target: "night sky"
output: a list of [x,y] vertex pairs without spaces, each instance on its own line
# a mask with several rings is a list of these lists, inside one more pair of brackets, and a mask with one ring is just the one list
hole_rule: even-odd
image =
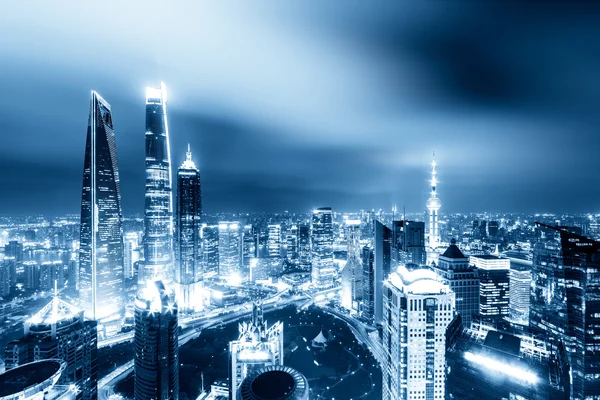
[[439,171],[442,212],[494,211],[553,212],[600,212],[600,6],[556,2],[354,1],[96,1],[6,1],[0,13],[0,214],[79,213],[90,89],[95,89],[112,105],[125,216],[144,211],[144,127],[145,87],[164,81],[169,89],[169,121],[174,169],[181,164],[189,141],[202,178],[205,211],[306,211],[322,205],[343,211],[407,205],[407,212],[423,212],[428,190],[429,163],[435,148]]

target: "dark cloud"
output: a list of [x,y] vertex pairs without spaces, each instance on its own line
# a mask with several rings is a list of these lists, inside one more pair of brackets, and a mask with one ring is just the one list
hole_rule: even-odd
[[[113,105],[125,214],[140,213],[143,206],[144,170],[144,86],[164,79],[170,88],[169,117],[174,167],[180,164],[189,141],[201,170],[206,211],[304,210],[325,204],[344,209],[391,207],[395,202],[415,211],[422,209],[427,193],[428,161],[434,148],[440,163],[440,189],[445,211],[594,211],[598,210],[600,127],[600,84],[596,76],[600,66],[598,46],[600,6],[593,3],[543,2],[378,2],[328,1],[239,3],[237,8],[203,1],[166,7],[161,2],[146,7],[107,3],[106,13],[96,13],[92,5],[66,1],[49,7],[44,1],[23,11],[15,4],[0,16],[0,35],[12,38],[2,49],[0,71],[0,188],[0,214],[78,212],[90,88],[96,89]],[[152,12],[160,4],[161,14]]]

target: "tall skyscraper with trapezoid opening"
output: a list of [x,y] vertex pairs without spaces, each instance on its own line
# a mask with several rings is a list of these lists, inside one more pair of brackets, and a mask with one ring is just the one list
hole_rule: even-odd
[[123,309],[125,300],[124,291],[124,277],[121,198],[114,129],[110,105],[96,92],[92,91],[88,125],[84,166],[81,209],[80,246],[80,279],[79,292],[81,304],[87,318],[98,320],[120,313]]

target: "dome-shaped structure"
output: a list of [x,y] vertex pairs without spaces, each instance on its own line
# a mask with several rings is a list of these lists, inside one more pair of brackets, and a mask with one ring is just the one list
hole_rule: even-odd
[[278,365],[271,365],[257,370],[247,376],[241,384],[239,392],[239,399],[244,400],[309,400],[309,388],[307,379],[301,373],[294,369],[286,366]]

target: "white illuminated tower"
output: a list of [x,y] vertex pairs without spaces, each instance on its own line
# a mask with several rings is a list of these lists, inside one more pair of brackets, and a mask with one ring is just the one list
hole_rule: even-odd
[[441,207],[441,202],[437,195],[436,187],[437,183],[437,177],[435,156],[434,152],[434,158],[431,164],[432,168],[431,187],[430,197],[427,202],[428,215],[429,219],[429,247],[434,249],[438,246],[439,242],[438,212]]
[[146,129],[145,133],[146,149],[145,219],[144,246],[144,252],[145,260],[138,276],[138,283],[157,280],[168,282],[172,281],[174,276],[173,255],[173,219],[171,162],[167,116],[167,93],[165,84],[161,82],[161,88],[148,87],[146,91]]
[[79,256],[80,273],[79,290],[80,301],[87,318],[99,320],[122,313],[125,303],[124,269],[123,262],[123,239],[120,182],[117,160],[115,136],[110,105],[96,92],[92,90],[86,144],[81,203],[80,247]]
[[397,272],[391,274],[389,279],[384,283],[383,338],[385,361],[382,369],[383,375],[383,400],[416,400],[420,399],[443,400],[445,395],[445,373],[446,329],[454,317],[455,307],[455,295],[448,286],[442,283],[436,273],[428,269],[407,270],[404,266],[400,266]]
[[240,336],[238,340],[230,342],[229,348],[230,368],[230,400],[234,400],[238,399],[238,391],[240,386],[246,377],[253,372],[261,368],[268,366],[278,366],[283,365],[283,326],[282,322],[277,322],[269,328],[263,318],[263,312],[261,306],[255,304],[253,308],[253,314],[251,323],[243,322],[239,325]]

